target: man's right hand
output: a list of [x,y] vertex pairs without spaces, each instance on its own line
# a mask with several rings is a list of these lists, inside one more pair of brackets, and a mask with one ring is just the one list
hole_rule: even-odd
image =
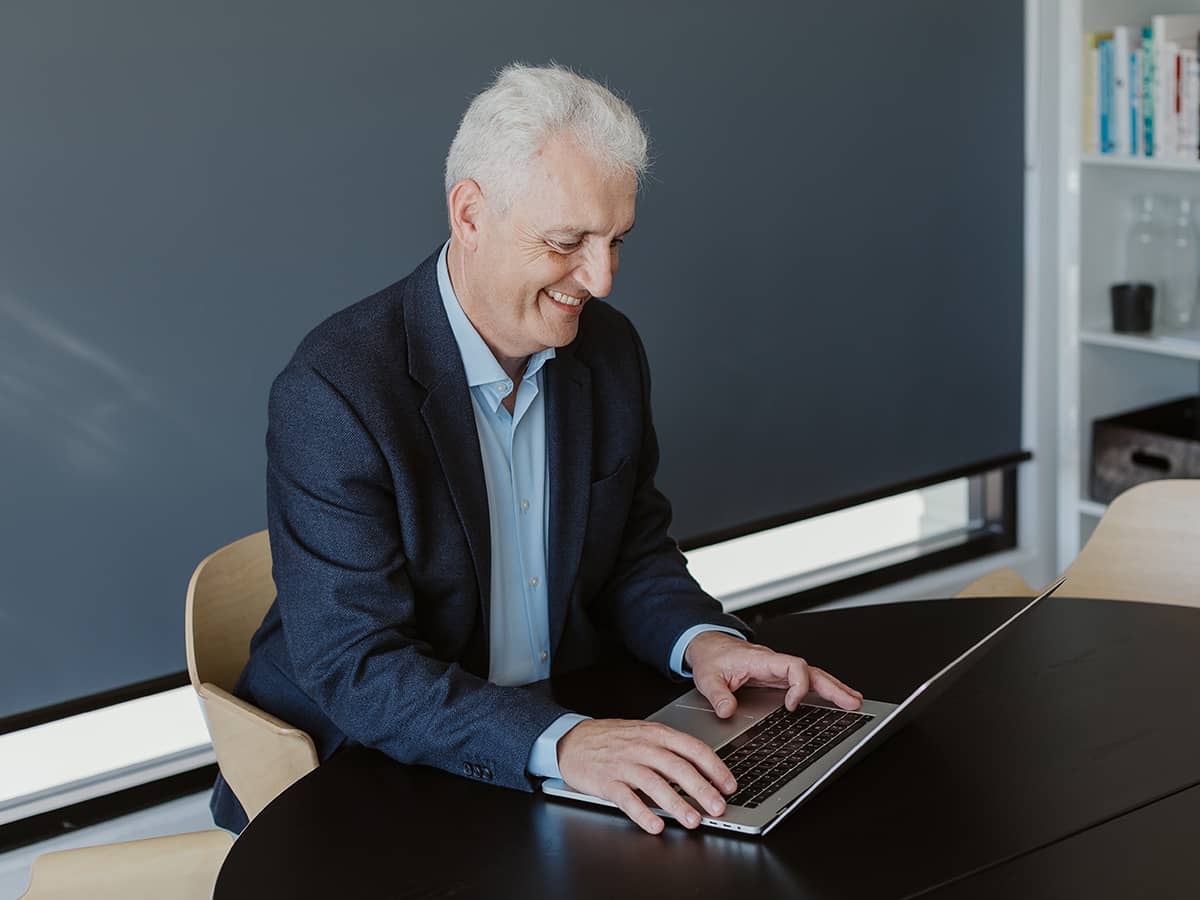
[[558,741],[558,763],[563,780],[577,790],[613,802],[632,820],[648,833],[657,834],[665,828],[662,819],[653,813],[634,791],[641,791],[661,809],[671,814],[688,828],[697,828],[701,818],[696,809],[670,786],[676,783],[714,817],[722,815],[726,809],[723,794],[730,795],[737,789],[732,773],[709,746],[696,738],[661,724],[637,720],[582,720]]

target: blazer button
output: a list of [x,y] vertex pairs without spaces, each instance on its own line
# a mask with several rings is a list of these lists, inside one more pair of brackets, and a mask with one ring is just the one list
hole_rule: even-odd
[[463,770],[464,774],[468,774],[468,775],[472,774],[472,767],[470,763],[464,763]]
[[484,767],[482,771],[483,777],[488,780],[490,780],[494,777],[492,772],[489,767]]

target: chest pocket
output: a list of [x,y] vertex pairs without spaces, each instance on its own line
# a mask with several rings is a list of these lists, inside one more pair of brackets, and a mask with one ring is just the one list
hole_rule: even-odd
[[631,508],[636,472],[630,456],[625,456],[613,473],[591,484],[583,566],[585,578],[597,578],[601,581],[605,580],[618,551]]

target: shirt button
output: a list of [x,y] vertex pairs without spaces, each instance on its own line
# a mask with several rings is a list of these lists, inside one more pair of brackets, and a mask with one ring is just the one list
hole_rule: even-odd
[[539,578],[535,576],[530,579],[530,585],[536,588],[539,583]]
[[511,384],[506,382],[500,383],[497,387],[498,391],[502,394],[507,394],[511,389]]
[[520,509],[524,512],[529,510],[530,504],[528,500],[522,500],[520,504]]
[[544,663],[548,658],[548,652],[543,649],[540,653],[540,661]]

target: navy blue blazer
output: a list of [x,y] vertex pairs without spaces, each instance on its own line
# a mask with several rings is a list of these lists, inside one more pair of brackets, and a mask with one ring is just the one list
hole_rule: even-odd
[[[307,336],[272,387],[269,404],[267,488],[269,530],[277,597],[252,640],[250,658],[234,692],[310,734],[323,761],[348,741],[378,749],[402,762],[428,765],[508,787],[530,790],[536,785],[525,769],[535,739],[566,710],[539,692],[488,683],[490,558],[488,504],[478,437],[465,371],[438,291],[435,252],[408,277],[330,317]],[[669,532],[671,506],[653,483],[660,455],[651,419],[649,375],[644,347],[627,317],[595,298],[583,308],[578,337],[545,366],[549,492],[548,612],[553,673],[586,666],[616,642],[669,677],[668,656],[679,635],[704,622],[750,632],[699,588]],[[217,824],[239,832],[247,819],[229,788],[219,778],[211,804]]]

